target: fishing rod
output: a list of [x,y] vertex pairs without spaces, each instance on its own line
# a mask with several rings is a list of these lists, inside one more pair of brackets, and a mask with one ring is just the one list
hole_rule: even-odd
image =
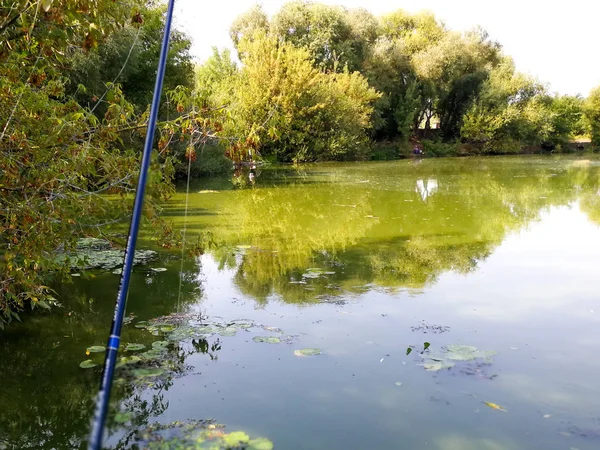
[[143,207],[143,203],[155,132],[167,60],[171,26],[174,6],[174,0],[169,0],[166,16],[164,33],[158,66],[156,79],[139,176],[138,182],[125,253],[123,267],[110,334],[108,341],[100,387],[98,392],[95,415],[93,420],[92,429],[88,445],[88,450],[101,450],[109,403],[120,339],[135,251]]

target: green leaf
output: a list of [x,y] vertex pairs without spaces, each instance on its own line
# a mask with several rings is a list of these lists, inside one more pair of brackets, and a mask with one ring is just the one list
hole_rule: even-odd
[[164,369],[158,368],[142,368],[138,369],[135,369],[133,372],[135,376],[140,377],[154,377],[159,376],[165,373]]
[[156,341],[152,343],[152,348],[155,350],[164,350],[168,347],[169,343],[168,341]]
[[105,352],[106,348],[103,346],[99,346],[99,345],[97,346],[91,346],[86,348],[86,352],[87,351],[91,353],[98,353]]
[[408,347],[406,351],[406,355],[410,355],[410,353],[411,353],[413,349],[410,347]]
[[281,343],[281,339],[280,339],[276,337],[268,336],[255,336],[252,341],[259,343],[263,343],[276,344]]
[[98,364],[95,363],[90,359],[84,361],[79,364],[79,367],[85,369],[96,367]]
[[274,447],[272,442],[269,440],[265,438],[258,438],[248,441],[248,445],[249,449],[254,450],[273,450]]
[[114,415],[114,420],[116,423],[120,423],[122,424],[130,422],[133,416],[134,415],[130,412],[119,412]]
[[132,356],[127,356],[121,357],[116,365],[117,368],[119,368],[129,364],[134,364],[143,360],[139,357],[134,355]]
[[227,448],[240,447],[240,444],[244,444],[248,442],[250,438],[246,433],[240,431],[236,431],[228,434],[223,437],[223,442]]
[[294,355],[300,357],[312,356],[321,355],[322,353],[321,349],[315,348],[304,348],[306,349],[302,349],[296,350],[294,351]]
[[51,308],[50,306],[47,302],[43,300],[39,300],[36,304],[45,309],[46,309],[50,310]]
[[426,350],[430,347],[430,343],[428,342],[424,342],[424,350]]
[[125,346],[124,350],[127,351],[137,351],[145,349],[146,347],[145,345],[137,343],[128,343],[127,346]]

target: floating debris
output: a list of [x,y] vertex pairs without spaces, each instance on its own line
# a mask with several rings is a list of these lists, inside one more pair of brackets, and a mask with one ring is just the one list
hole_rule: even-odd
[[227,433],[224,425],[217,424],[211,420],[199,420],[184,422],[174,422],[170,424],[161,424],[157,423],[145,429],[136,429],[133,434],[134,446],[150,450],[185,449],[200,449],[223,450],[229,449],[244,450],[273,450],[274,446],[272,441],[264,437],[252,438],[244,431],[235,431]]
[[428,324],[424,322],[420,325],[411,327],[412,332],[421,332],[425,334],[429,333],[438,334],[444,333],[450,331],[450,326],[445,326],[432,324]]
[[507,412],[507,410],[499,405],[495,403],[489,402],[483,402],[485,405],[493,409],[505,412]]

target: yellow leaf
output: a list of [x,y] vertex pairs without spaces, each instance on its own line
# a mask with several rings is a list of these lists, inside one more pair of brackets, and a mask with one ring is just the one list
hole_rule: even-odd
[[485,405],[493,409],[499,410],[505,412],[507,412],[507,410],[502,407],[501,406],[494,403],[488,402],[483,402]]

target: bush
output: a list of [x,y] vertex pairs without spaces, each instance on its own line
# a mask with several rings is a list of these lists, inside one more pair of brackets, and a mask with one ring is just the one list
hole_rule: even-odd
[[447,143],[435,141],[423,141],[423,148],[425,156],[436,157],[441,157],[456,156],[458,153],[458,143]]

